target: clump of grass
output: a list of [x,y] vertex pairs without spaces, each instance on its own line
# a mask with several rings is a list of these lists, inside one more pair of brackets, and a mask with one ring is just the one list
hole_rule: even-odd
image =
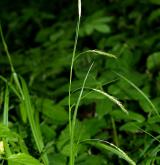
[[[75,154],[74,153],[74,128],[76,117],[76,112],[74,116],[75,116],[73,122],[72,120],[72,116],[71,95],[72,79],[73,69],[74,63],[76,52],[77,44],[78,40],[79,30],[81,18],[81,0],[78,0],[78,16],[79,16],[78,18],[76,30],[76,33],[74,45],[72,56],[70,71],[69,89],[69,98],[68,102],[69,108],[69,126],[70,142],[70,165],[74,165]],[[75,111],[77,111],[76,108]],[[78,105],[77,103],[76,105]],[[77,102],[78,104],[78,101]]]
[[[1,76],[1,79],[6,82],[6,86],[4,106],[4,110],[3,121],[4,125],[8,126],[8,121],[9,103],[9,91],[8,87],[10,87],[16,94],[19,98],[22,105],[24,105],[24,110],[25,111],[21,112],[22,120],[26,118],[27,117],[29,124],[31,128],[34,139],[39,152],[40,153],[42,153],[44,146],[44,144],[42,138],[41,132],[39,127],[39,123],[35,121],[35,112],[32,105],[28,89],[26,84],[23,78],[19,78],[13,66],[13,65],[8,49],[7,45],[4,38],[1,26],[0,27],[0,32],[2,40],[3,45],[10,64],[12,74],[11,79],[11,80],[13,79],[16,86],[17,87],[14,87],[13,82],[8,82],[5,78]],[[14,161],[9,157],[13,157],[11,152],[10,151],[7,141],[4,139],[2,140],[4,141],[6,148],[6,155],[8,158],[8,162],[12,161],[12,165],[15,163],[13,163]],[[49,164],[48,160],[47,155],[45,152],[41,157],[42,161],[43,161],[44,165],[48,165]],[[19,154],[17,158],[19,162],[20,161],[21,155],[19,157]],[[24,156],[23,154],[23,161],[28,156]],[[30,160],[29,158],[28,162]]]
[[[81,101],[86,82],[90,72],[93,65],[93,63],[92,63],[87,72],[82,85],[79,96],[75,105],[76,106],[72,106],[71,103],[71,98],[72,82],[72,78],[74,63],[77,58],[82,54],[87,53],[94,53],[98,55],[101,55],[113,58],[117,59],[116,58],[116,56],[109,53],[104,52],[99,50],[89,50],[85,52],[81,53],[77,56],[76,55],[76,51],[78,39],[80,25],[81,17],[81,0],[78,0],[78,19],[77,23],[75,40],[74,45],[72,56],[70,71],[69,90],[69,98],[68,102],[69,106],[69,124],[70,142],[70,159],[69,163],[70,165],[74,165],[75,164],[75,160],[77,148],[78,142],[75,142],[75,130],[77,114],[79,105],[80,105],[80,101]],[[108,145],[100,143],[103,141],[99,139],[98,144],[96,141],[96,145],[112,152],[115,153],[120,156],[124,159],[128,161],[130,164],[135,165],[134,161],[127,156],[127,154],[113,144],[109,143],[112,147],[109,147]],[[114,97],[101,90],[92,88],[89,88],[92,90],[103,95],[119,106],[125,113],[129,113],[127,111],[121,103],[119,100]],[[72,115],[72,107],[74,107],[73,117]],[[94,143],[94,140],[93,141]]]

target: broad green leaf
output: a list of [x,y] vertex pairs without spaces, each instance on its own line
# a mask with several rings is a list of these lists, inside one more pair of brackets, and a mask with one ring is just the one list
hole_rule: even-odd
[[[67,152],[69,145],[70,138],[69,133],[69,126],[66,127],[66,128],[62,130],[58,139],[56,142],[56,146],[59,152],[62,152],[63,150],[63,154],[67,155],[69,154],[64,152],[66,151]],[[78,141],[86,139],[91,138],[90,133],[88,130],[87,128],[86,130],[86,125],[84,125],[88,122],[85,122],[83,123],[77,120],[76,125],[75,132],[75,136],[74,140],[76,144]],[[101,126],[101,123],[100,124]],[[82,131],[79,131],[80,130]]]
[[155,69],[160,68],[160,52],[156,52],[152,54],[147,58],[147,67],[150,71],[151,70]]
[[63,124],[68,121],[68,115],[65,109],[61,106],[57,104],[54,104],[52,100],[46,99],[39,99],[37,103],[37,105],[41,112],[46,116],[54,122],[52,123],[59,124]]
[[150,119],[149,117],[147,122],[150,124],[160,123],[159,117],[158,116],[154,116],[152,117],[151,115]]
[[160,5],[160,1],[158,0],[150,0],[150,2],[156,5]]
[[[96,133],[103,129],[105,129],[106,125],[106,122],[103,117],[102,119],[96,118],[89,118],[91,119],[87,119],[83,121],[82,122],[82,127],[85,134],[86,132],[86,136],[88,133],[88,137],[90,137],[90,138],[96,135]],[[83,139],[84,139],[83,135],[80,136],[82,136],[81,141],[83,137]],[[94,129],[92,129],[93,127],[94,125]]]
[[11,140],[15,140],[13,139],[18,138],[17,134],[13,132],[11,132],[9,128],[7,126],[0,124],[0,138],[7,138]]
[[96,103],[96,112],[99,118],[102,118],[104,115],[109,114],[110,110],[111,112],[112,110],[113,103],[109,100],[101,99],[102,100],[97,100]]
[[139,100],[140,107],[144,110],[143,111],[148,113],[152,112],[152,109],[150,105],[148,104],[146,104],[146,100],[144,99],[140,99],[142,100]]
[[159,123],[149,123],[147,126],[147,131],[150,132],[155,132],[159,134],[160,134],[160,127]]
[[99,100],[105,100],[106,97],[103,95],[99,93],[96,93],[92,91],[93,92],[84,93],[86,94],[82,97],[88,101]]
[[50,154],[48,155],[49,159],[49,164],[52,165],[66,165],[67,163],[66,164],[67,160],[67,157],[65,155],[58,153],[53,153],[55,154]]
[[[84,31],[87,35],[91,35],[92,34],[94,30],[92,25],[89,24],[85,26],[85,30]],[[80,33],[81,35],[81,31],[80,29]]]
[[40,125],[42,126],[40,127],[43,135],[44,137],[45,142],[51,141],[54,140],[52,139],[56,137],[56,132],[54,128],[53,127],[52,128],[50,124],[48,127],[48,125],[44,123]]
[[17,153],[19,154],[14,154],[8,157],[7,160],[11,161],[15,163],[19,163],[23,165],[42,165],[38,160],[27,154],[23,153]]
[[100,24],[104,23],[108,23],[111,22],[114,18],[110,16],[106,16],[104,17],[99,17],[99,19],[96,19],[95,22],[99,24],[102,23]]
[[145,120],[145,118],[140,114],[133,112],[130,111],[128,114],[129,115],[124,114],[123,112],[119,110],[114,110],[116,111],[110,112],[111,116],[112,116],[117,120],[127,120],[125,121],[133,120],[138,122],[139,123],[143,123]]
[[97,24],[96,26],[95,24],[95,28],[98,32],[105,33],[110,33],[111,31],[110,27],[108,25],[102,24]]
[[48,39],[51,34],[54,35],[53,32],[53,27],[47,27],[49,28],[42,29],[38,31],[35,39],[36,42],[44,42]]
[[87,155],[84,154],[82,155],[80,155],[77,159],[77,165],[85,165],[83,164],[88,165],[107,165],[108,163],[106,162],[108,162],[106,158],[102,155],[93,155],[85,154]]
[[139,127],[137,127],[137,124],[139,123],[135,122],[129,122],[125,124],[120,127],[120,130],[123,131],[135,133],[139,132]]
[[113,18],[112,16],[107,16],[105,15],[104,17],[104,13],[101,9],[101,11],[96,12],[92,15],[86,18],[86,19],[83,23],[80,29],[80,36],[91,35],[93,33],[95,32],[93,31],[97,31],[101,33],[110,33],[111,31],[111,29],[108,24],[110,22],[114,19]]
[[148,22],[151,23],[156,20],[159,20],[160,18],[160,9],[156,9],[158,10],[154,10],[151,14],[148,19]]

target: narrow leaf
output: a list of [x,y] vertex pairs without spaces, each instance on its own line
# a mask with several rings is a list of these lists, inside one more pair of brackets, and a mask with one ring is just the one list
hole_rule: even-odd
[[127,82],[139,92],[145,99],[152,108],[156,114],[160,117],[159,113],[155,106],[154,105],[145,93],[141,90],[132,82],[121,74],[116,72],[114,73],[116,74],[120,77]]
[[75,154],[74,137],[75,139],[74,135],[75,137],[74,133],[75,135],[75,130],[76,120],[78,109],[82,96],[86,81],[89,75],[91,69],[93,65],[93,63],[92,63],[89,69],[88,70],[88,71],[84,79],[80,93],[76,104],[73,116],[71,128],[70,147],[71,156],[70,160],[70,164],[74,165],[72,164],[74,164]]
[[0,79],[6,83],[9,87],[10,88],[11,88],[13,92],[17,95],[20,100],[21,98],[21,97],[17,90],[7,79],[2,76],[0,76]]
[[9,105],[9,94],[8,85],[6,85],[5,96],[4,102],[4,106],[3,119],[3,124],[7,126],[8,126],[8,119]]
[[105,96],[109,99],[120,107],[122,111],[123,111],[128,114],[128,112],[119,100],[116,98],[101,90],[96,89],[92,88],[91,87],[92,90],[101,94]]
[[[29,92],[26,84],[24,80],[24,79],[21,78],[22,88],[22,90],[24,97],[23,103],[27,113],[28,119],[30,124],[34,139],[36,143],[39,153],[41,153],[44,147],[44,143],[43,142],[41,133],[39,129],[39,127],[36,123],[34,115],[35,115],[34,112],[34,110],[31,103]],[[42,159],[45,165],[48,165],[48,159],[46,154],[44,154],[43,156],[42,154]]]
[[85,142],[89,143],[89,144],[94,146],[98,148],[102,148],[101,149],[109,151],[117,155],[121,158],[125,160],[130,164],[132,165],[136,165],[136,164],[125,152],[115,145],[107,141],[98,139],[87,139],[83,141],[80,142]]
[[95,147],[96,145],[99,149],[100,148],[110,151],[115,154],[119,156],[121,158],[125,160],[132,165],[136,165],[136,164],[126,153],[116,146],[114,144],[107,142],[109,144],[106,144],[98,142],[98,143],[95,144]]

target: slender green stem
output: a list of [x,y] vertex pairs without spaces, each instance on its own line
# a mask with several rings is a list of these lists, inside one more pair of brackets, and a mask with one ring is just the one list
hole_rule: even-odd
[[[9,105],[9,92],[8,85],[6,82],[6,87],[4,99],[4,105],[3,120],[3,124],[8,127],[8,119]],[[7,138],[2,138],[4,144],[5,152],[6,157],[8,158],[12,153],[9,146]],[[15,164],[8,160],[8,165],[15,165]]]
[[[72,110],[71,105],[71,86],[72,82],[73,70],[74,62],[76,51],[78,39],[79,32],[80,22],[80,18],[79,18],[77,23],[76,32],[75,40],[74,45],[72,57],[70,70],[70,74],[69,87],[69,97],[68,101],[69,109],[69,128],[70,138],[71,140],[72,121],[72,117],[71,108]],[[70,140],[70,148],[71,146],[70,151],[70,160],[73,158],[72,142]],[[74,165],[71,163],[74,161],[70,161],[70,164],[70,165]]]
[[84,89],[85,85],[87,79],[91,69],[93,65],[93,63],[92,63],[89,69],[88,70],[88,71],[84,79],[80,93],[75,107],[72,121],[71,129],[70,144],[72,154],[69,156],[73,156],[71,157],[70,158],[70,165],[74,165],[75,155],[74,150],[75,152],[74,140],[75,130],[76,120],[79,104],[80,106],[80,103]]
[[16,73],[15,72],[12,62],[8,49],[7,45],[5,41],[4,36],[3,34],[1,24],[0,27],[0,33],[2,41],[4,48],[5,51],[9,61],[11,68],[12,73]]
[[18,78],[17,73],[16,73],[14,68],[13,65],[10,54],[8,50],[8,47],[5,41],[2,29],[1,24],[0,27],[0,33],[2,40],[2,41],[4,48],[6,54],[8,58],[10,64],[11,70],[13,77],[14,80],[16,85],[17,85],[17,87],[19,90],[22,96],[22,99],[24,99],[24,98],[21,86]]
[[19,99],[21,99],[21,95],[20,95],[18,90],[17,92],[17,89],[12,85],[13,84],[9,82],[5,77],[1,76],[0,75],[0,79],[6,83],[11,90],[12,88],[12,91],[16,94]]
[[118,138],[117,131],[114,119],[112,117],[111,120],[113,129],[114,139],[116,146],[119,146]]
[[6,84],[5,97],[4,102],[4,106],[3,119],[3,124],[7,126],[8,128],[8,118],[9,104],[9,95],[8,84]]

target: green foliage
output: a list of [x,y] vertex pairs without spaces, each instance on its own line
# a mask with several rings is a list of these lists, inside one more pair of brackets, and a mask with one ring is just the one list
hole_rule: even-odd
[[[37,164],[64,165],[68,164],[69,157],[72,157],[70,162],[79,165],[101,164],[100,165],[126,164],[126,161],[131,164],[160,164],[159,153],[160,125],[159,127],[160,87],[160,43],[159,45],[160,31],[159,24],[160,12],[159,8],[160,0],[137,1],[139,0],[126,0],[120,1],[116,0],[104,1],[96,0],[92,2],[88,0],[82,1],[82,12],[79,0],[79,12],[77,12],[77,2],[70,2],[63,0],[43,0],[39,1],[35,0],[22,2],[15,0],[12,8],[8,6],[14,2],[1,0],[0,5],[1,13],[0,18],[2,29],[0,29],[2,40],[0,44],[0,140],[5,147],[4,153],[0,154],[0,163],[12,165],[27,164]],[[99,139],[99,141],[92,141],[88,139]],[[76,28],[76,37],[74,42],[75,32]],[[68,97],[68,85],[70,88]],[[78,17],[77,30],[76,23]]]
[[95,31],[102,33],[110,33],[111,31],[111,29],[109,25],[106,24],[112,21],[112,17],[108,17],[104,16],[104,12],[102,11],[97,11],[97,12],[90,16],[86,18],[86,21],[85,19],[80,30],[80,36],[82,36],[82,37],[87,35],[91,35],[94,34]]
[[159,69],[160,63],[160,52],[156,52],[152,54],[148,57],[147,62],[147,67],[150,71],[151,70]]
[[121,149],[110,143],[106,144],[108,145],[104,144],[103,144],[99,142],[98,142],[94,144],[96,147],[111,151],[113,153],[114,153],[120,157],[126,160],[129,164],[134,165],[135,165],[135,162],[128,157]]
[[34,165],[41,165],[41,163],[37,160],[32,157],[31,156],[24,153],[17,153],[19,154],[14,154],[9,157],[8,156],[8,160],[12,161],[12,162],[24,165],[29,165],[27,164]]

